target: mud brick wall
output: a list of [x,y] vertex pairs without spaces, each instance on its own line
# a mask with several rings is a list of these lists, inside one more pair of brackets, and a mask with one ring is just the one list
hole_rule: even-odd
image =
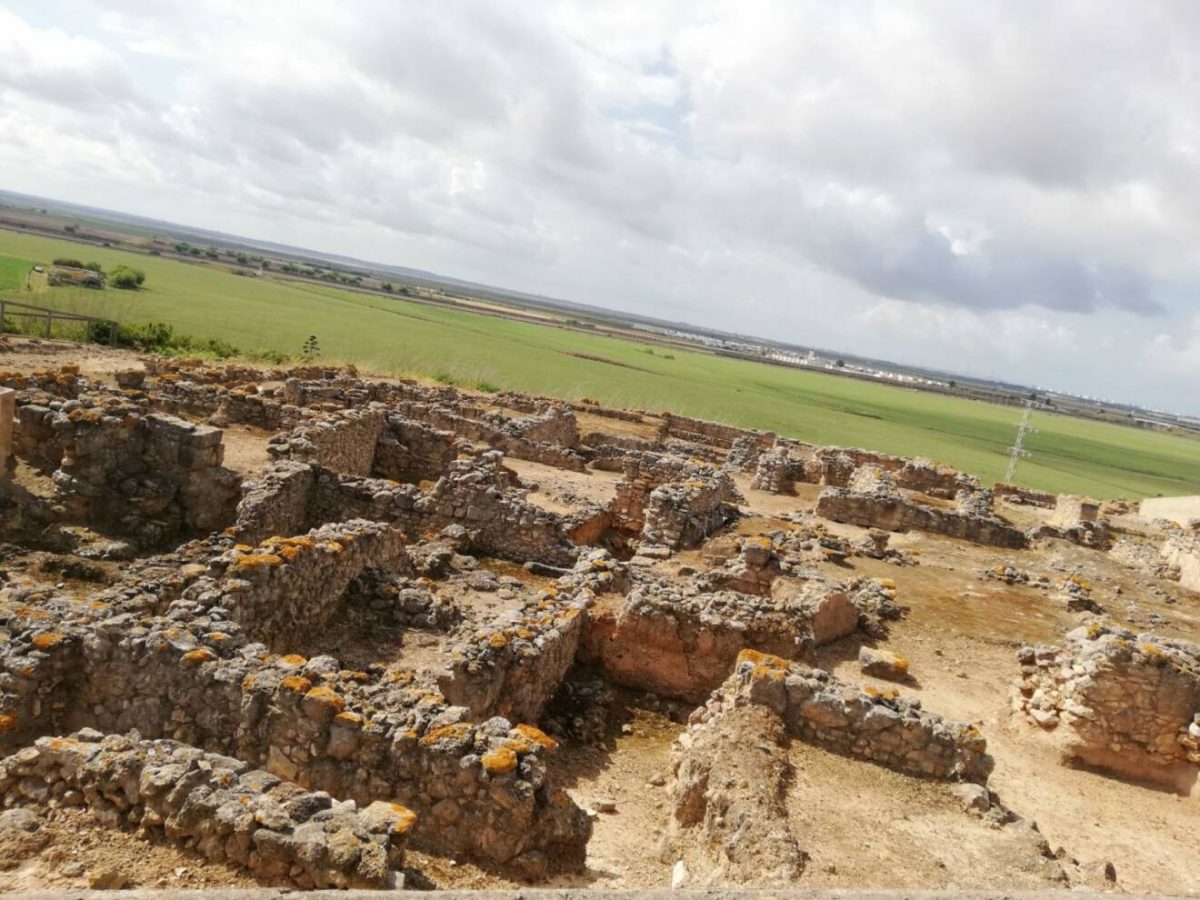
[[268,454],[274,459],[288,459],[313,463],[332,470],[352,475],[371,475],[376,452],[376,445],[384,429],[385,415],[382,406],[373,406],[363,409],[351,409],[302,423],[290,432],[272,439],[268,447]]
[[59,456],[53,477],[58,511],[63,518],[133,537],[149,545],[186,533],[205,533],[231,523],[241,480],[223,466],[222,431],[158,413],[146,414],[137,406],[111,398],[100,403],[72,400],[43,406],[32,402],[20,407],[16,429],[17,453],[27,452],[42,466],[54,465],[52,456]]
[[894,693],[858,689],[821,670],[746,649],[739,658],[735,672],[706,705],[692,715],[702,723],[737,696],[767,706],[781,716],[791,734],[808,743],[918,777],[986,783],[995,763],[986,752],[986,739],[971,725],[943,721],[941,717],[921,709],[919,701],[900,698]]
[[309,639],[343,611],[347,587],[367,569],[411,571],[411,562],[404,548],[404,535],[389,525],[357,519],[343,523],[327,525],[295,537],[270,537],[254,549],[242,544],[213,559],[207,576],[188,589],[187,597],[207,606],[219,606],[253,638],[272,646],[292,645]]
[[1018,654],[1022,675],[1015,701],[1017,707],[1041,727],[1060,733],[1069,753],[1086,763],[1138,779],[1173,785],[1183,776],[1185,782],[1194,779],[1200,762],[1200,645],[1094,624],[1071,631],[1059,646],[1023,647]]
[[170,741],[152,741],[120,736],[104,736],[89,730],[67,737],[46,737],[0,762],[0,792],[8,806],[51,798],[65,805],[82,805],[98,820],[114,826],[137,827],[151,837],[195,851],[211,861],[233,864],[270,883],[301,888],[389,888],[395,885],[395,874],[403,865],[405,848],[416,814],[397,804],[377,801],[360,811],[333,802],[327,794],[310,792],[242,762]]
[[741,651],[748,647],[793,659],[809,657],[814,646],[813,614],[823,606],[817,594],[826,589],[832,602],[848,604],[852,631],[859,615],[839,587],[814,581],[813,592],[799,592],[781,601],[729,591],[705,592],[696,585],[678,585],[633,573],[628,593],[599,593],[589,610],[580,653],[581,661],[600,666],[617,683],[699,703],[729,676]]
[[644,542],[679,549],[697,546],[712,533],[739,516],[736,503],[743,501],[727,471],[719,471],[708,479],[664,484],[657,487],[649,494],[644,509],[644,523],[640,537]]
[[943,534],[977,543],[1014,549],[1025,548],[1027,541],[1022,532],[997,518],[980,516],[921,504],[899,494],[886,491],[861,493],[835,487],[827,487],[820,494],[816,509],[818,515],[834,521],[891,531],[915,530]]
[[[687,863],[691,886],[739,886],[791,888],[804,871],[807,858],[789,824],[786,797],[794,772],[788,758],[788,735],[779,714],[759,704],[728,704],[713,709],[704,721],[694,721],[672,746],[670,794],[673,810],[664,844]],[[747,751],[748,736],[753,736],[754,750]]]

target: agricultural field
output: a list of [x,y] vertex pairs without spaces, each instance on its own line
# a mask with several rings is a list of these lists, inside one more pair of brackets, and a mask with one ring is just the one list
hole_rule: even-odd
[[[313,284],[235,275],[221,268],[0,231],[0,289],[10,297],[71,312],[110,317],[124,323],[166,322],[182,335],[228,342],[245,351],[274,351],[296,356],[310,334],[318,337],[322,361],[352,362],[369,373],[417,375],[484,390],[508,389],[574,399],[591,398],[608,405],[661,410],[768,430],[814,443],[858,446],[949,463],[989,482],[1002,478],[1020,410],[799,370],[660,347]],[[1039,413],[1034,418],[1039,432],[1026,441],[1034,457],[1021,465],[1016,482],[1033,488],[1105,498],[1200,493],[1200,440]],[[84,256],[98,260],[107,270],[123,262],[146,271],[146,287],[136,292],[47,287],[32,294],[21,291],[29,259],[44,263],[56,256]]]
[[0,255],[0,291],[13,291],[24,287],[26,280],[26,276],[34,264],[28,260]]

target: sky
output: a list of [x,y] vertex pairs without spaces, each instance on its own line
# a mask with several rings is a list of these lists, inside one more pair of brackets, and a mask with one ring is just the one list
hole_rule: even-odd
[[305,2],[301,0],[116,0],[0,0],[0,187],[634,312],[869,356],[1200,414],[1200,3],[1195,0],[844,0],[670,0]]

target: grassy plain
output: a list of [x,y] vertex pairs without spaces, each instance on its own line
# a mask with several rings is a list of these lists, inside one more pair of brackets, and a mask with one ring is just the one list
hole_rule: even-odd
[[[90,247],[85,254],[110,269],[123,261],[146,271],[146,288],[137,292],[50,288],[30,296],[5,279],[5,257],[0,256],[0,287],[11,297],[68,311],[111,317],[123,322],[167,322],[180,333],[230,342],[244,350],[274,350],[295,355],[308,335],[317,335],[323,360],[354,363],[366,371],[434,377],[464,386],[509,389],[568,398],[592,398],[607,405],[662,410],[757,428],[816,443],[863,447],[946,462],[990,482],[1001,479],[1020,413],[1017,409],[794,369],[649,346],[645,344],[306,283],[238,276],[218,267]],[[1034,456],[1020,466],[1017,482],[1037,489],[1088,494],[1099,498],[1200,493],[1200,440],[1041,413],[1034,416],[1039,432],[1026,441]],[[68,242],[0,230],[0,253],[16,260],[47,262],[55,256],[81,255],[79,246]]]
[[23,287],[26,282],[26,276],[34,263],[24,259],[0,255],[0,291],[12,291]]

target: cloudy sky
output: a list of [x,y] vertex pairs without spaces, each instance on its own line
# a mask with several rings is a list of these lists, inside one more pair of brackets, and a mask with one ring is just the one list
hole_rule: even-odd
[[1200,1],[1162,0],[911,0],[738,0],[341,2],[0,0],[0,187],[331,251],[585,302],[881,357],[1200,413]]

